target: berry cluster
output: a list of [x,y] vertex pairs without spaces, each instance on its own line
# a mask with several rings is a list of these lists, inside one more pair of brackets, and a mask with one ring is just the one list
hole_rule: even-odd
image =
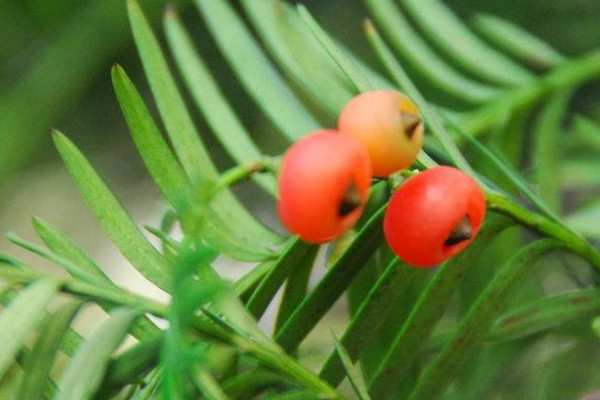
[[[278,210],[282,223],[292,232],[311,243],[325,243],[340,236],[353,227],[359,218],[367,201],[372,177],[386,179],[392,173],[409,168],[414,162],[423,144],[424,127],[417,109],[408,98],[396,91],[382,90],[363,93],[353,98],[343,109],[338,122],[338,130],[321,130],[310,134],[293,145],[285,155],[280,171]],[[384,232],[388,244],[401,259],[415,266],[434,266],[460,252],[476,237],[483,221],[486,207],[483,192],[474,180],[455,168],[440,166],[421,172],[405,181],[391,197],[384,219]]]

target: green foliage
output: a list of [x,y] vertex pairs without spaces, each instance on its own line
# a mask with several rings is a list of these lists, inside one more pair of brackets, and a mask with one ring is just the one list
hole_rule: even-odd
[[[229,187],[248,177],[269,195],[276,196],[277,157],[267,157],[256,144],[195,47],[194,41],[173,7],[166,11],[164,22],[169,48],[183,80],[181,88],[140,5],[127,1],[131,28],[162,125],[157,122],[131,79],[120,65],[112,68],[113,89],[141,158],[169,207],[161,226],[146,229],[161,240],[162,249],[153,246],[86,158],[66,136],[54,131],[54,144],[86,203],[117,248],[144,277],[172,296],[166,305],[116,286],[103,271],[71,238],[49,223],[35,217],[34,226],[46,249],[9,234],[9,240],[66,270],[68,278],[42,273],[10,256],[0,255],[1,302],[6,306],[0,314],[0,374],[3,390],[20,399],[158,399],[291,399],[484,398],[529,398],[534,393],[580,393],[593,389],[594,373],[583,374],[582,380],[562,391],[534,372],[542,368],[550,376],[560,376],[568,359],[584,354],[592,335],[589,321],[600,313],[600,298],[594,280],[600,272],[600,252],[586,239],[598,239],[597,203],[584,198],[565,219],[565,187],[595,187],[600,181],[584,169],[599,164],[582,156],[599,150],[600,129],[589,117],[577,116],[571,130],[565,123],[571,114],[569,102],[578,87],[600,75],[599,53],[572,59],[497,17],[478,17],[474,26],[493,45],[505,33],[509,40],[496,48],[485,42],[438,0],[364,0],[374,22],[365,23],[365,34],[386,74],[369,67],[325,30],[304,6],[297,9],[280,0],[242,0],[239,11],[232,0],[196,0],[197,7],[231,70],[283,141],[293,141],[321,125],[320,119],[333,123],[344,102],[359,91],[397,85],[417,103],[428,127],[427,143],[415,166],[421,170],[438,164],[454,164],[477,179],[485,190],[489,213],[479,238],[464,252],[434,270],[412,269],[393,256],[383,241],[382,222],[390,193],[399,177],[372,185],[371,199],[356,230],[332,245],[328,260],[330,268],[313,288],[309,284],[319,247],[279,235],[248,212]],[[211,130],[238,165],[220,174],[195,124],[181,91],[186,89]],[[328,312],[346,292],[350,293],[349,321],[340,335],[318,335]],[[81,337],[71,327],[85,304],[97,304],[109,314],[88,338]],[[213,266],[219,255],[258,263],[244,276],[230,283]],[[497,382],[509,362],[526,369],[528,351],[545,361],[510,389]],[[303,341],[314,333],[328,348],[319,352],[320,376],[305,363]],[[272,336],[264,332],[258,323],[279,290],[285,287]],[[458,99],[453,110],[428,100],[432,86],[439,95],[433,100]],[[527,228],[531,234],[500,239],[500,232]],[[181,241],[169,235],[176,221],[184,228]],[[519,172],[534,165],[535,186]],[[121,352],[118,347],[130,335],[138,341]],[[539,289],[560,280],[559,293]],[[52,303],[59,294],[69,299],[56,309]],[[525,143],[529,115],[534,139]],[[554,340],[558,349],[544,350],[540,344]],[[339,386],[347,376],[354,392]],[[588,346],[595,355],[599,346],[594,342]],[[152,323],[150,316],[167,324]]]

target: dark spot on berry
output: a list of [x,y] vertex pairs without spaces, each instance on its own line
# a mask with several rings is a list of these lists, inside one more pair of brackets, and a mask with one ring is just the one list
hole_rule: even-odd
[[448,237],[444,243],[445,246],[452,246],[460,243],[471,238],[473,233],[470,220],[468,217],[464,217],[453,229]]
[[413,137],[414,134],[417,130],[422,124],[421,118],[417,115],[412,113],[401,111],[401,119],[405,132],[409,139]]
[[349,186],[339,206],[338,213],[340,217],[344,217],[362,205],[362,199],[353,181],[352,181]]

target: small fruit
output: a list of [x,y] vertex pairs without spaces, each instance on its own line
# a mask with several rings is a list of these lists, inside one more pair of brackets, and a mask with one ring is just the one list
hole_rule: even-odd
[[384,220],[384,231],[387,242],[399,257],[410,264],[423,267],[437,264],[457,254],[470,244],[480,230],[486,211],[485,197],[480,187],[472,178],[455,168],[440,166],[421,172],[407,180],[392,196]]
[[307,136],[293,145],[284,157],[279,175],[279,188],[278,211],[281,221],[288,230],[299,235],[303,240],[313,243],[325,243],[338,237],[352,227],[359,218],[367,199],[371,178],[371,167],[367,152],[359,142],[336,131],[328,130],[321,130]]
[[377,90],[363,93],[353,98],[343,109],[338,122],[338,128],[342,133],[353,137],[359,141],[366,147],[371,159],[374,177],[387,177],[392,173],[409,167],[415,160],[423,144],[424,127],[417,109],[409,99],[397,91],[389,90]]

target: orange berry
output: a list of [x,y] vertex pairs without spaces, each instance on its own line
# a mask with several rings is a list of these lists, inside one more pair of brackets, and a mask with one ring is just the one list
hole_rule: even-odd
[[387,177],[392,173],[409,167],[415,160],[423,144],[424,127],[417,109],[409,99],[399,92],[392,90],[377,90],[363,93],[353,98],[344,108],[339,118],[338,125],[339,131],[356,139],[364,145],[370,155],[374,177]]

